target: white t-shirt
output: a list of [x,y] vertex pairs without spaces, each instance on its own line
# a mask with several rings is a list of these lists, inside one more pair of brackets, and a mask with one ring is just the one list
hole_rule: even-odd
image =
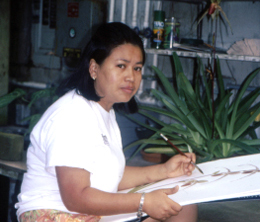
[[55,171],[55,166],[64,166],[82,168],[90,172],[91,187],[92,187],[108,192],[117,192],[118,185],[122,178],[125,166],[125,159],[122,148],[121,134],[115,116],[114,110],[106,111],[96,102],[90,101],[79,95],[73,90],[66,94],[49,107],[40,120],[34,128],[30,136],[31,142],[27,152],[27,172],[24,176],[21,188],[21,192],[18,196],[19,201],[16,205],[18,218],[24,212],[37,209],[53,209],[68,212],[61,199]]

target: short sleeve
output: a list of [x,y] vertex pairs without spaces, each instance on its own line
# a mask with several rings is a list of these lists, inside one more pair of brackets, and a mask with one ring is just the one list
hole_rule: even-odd
[[46,125],[46,139],[45,143],[46,151],[46,167],[48,172],[55,174],[55,166],[65,166],[82,168],[92,172],[97,153],[98,153],[98,147],[102,146],[101,141],[101,134],[98,127],[97,121],[95,117],[91,111],[87,113],[82,111],[76,111],[72,109],[71,111],[66,111],[65,113],[59,114],[59,117],[54,119],[55,120],[50,119],[49,125]]

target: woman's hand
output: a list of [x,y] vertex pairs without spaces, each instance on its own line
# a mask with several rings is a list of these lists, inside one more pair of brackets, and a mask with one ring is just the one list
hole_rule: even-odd
[[145,194],[145,198],[143,207],[143,211],[148,214],[151,218],[161,221],[163,221],[172,216],[176,216],[181,211],[182,207],[177,203],[170,199],[168,196],[177,192],[179,188],[176,186],[177,187],[166,189],[161,189],[148,193]]
[[176,177],[184,175],[191,175],[195,167],[191,164],[191,161],[195,163],[196,161],[196,157],[194,153],[185,153],[186,156],[181,155],[179,154],[174,156],[165,163],[164,164],[165,170],[166,168],[166,173],[167,177],[173,178],[171,177]]

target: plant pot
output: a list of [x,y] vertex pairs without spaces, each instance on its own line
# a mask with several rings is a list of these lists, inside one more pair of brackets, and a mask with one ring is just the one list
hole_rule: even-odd
[[7,133],[0,132],[0,145],[1,143],[0,150],[0,158],[1,160],[14,161],[18,161],[22,160],[22,156],[24,148],[24,137],[20,135],[15,134]]
[[158,153],[148,153],[143,150],[141,150],[141,154],[143,159],[149,162],[156,163],[163,163],[167,161],[169,158],[170,160],[170,157],[164,154]]

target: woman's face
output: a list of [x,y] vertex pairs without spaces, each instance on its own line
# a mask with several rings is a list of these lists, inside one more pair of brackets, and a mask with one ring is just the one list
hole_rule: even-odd
[[104,61],[101,65],[97,64],[94,59],[91,59],[90,64],[89,71],[92,78],[95,78],[94,84],[97,95],[101,97],[99,103],[105,110],[109,111],[115,102],[116,103],[127,102],[134,96],[138,89],[142,78],[142,68],[143,58],[141,49],[137,46],[128,43],[119,46],[113,49],[111,53]]

